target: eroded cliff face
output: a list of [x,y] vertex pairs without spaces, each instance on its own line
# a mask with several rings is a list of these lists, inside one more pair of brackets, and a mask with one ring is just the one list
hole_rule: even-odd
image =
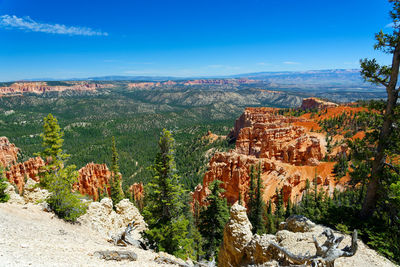
[[249,178],[250,166],[261,167],[261,174],[264,191],[263,197],[266,202],[275,198],[276,190],[282,190],[285,202],[289,200],[296,202],[300,201],[307,182],[317,180],[318,187],[331,193],[336,188],[341,190],[348,179],[345,177],[338,181],[332,173],[335,162],[321,162],[327,153],[325,135],[321,133],[311,132],[309,128],[301,126],[303,124],[307,125],[314,121],[301,117],[286,117],[278,114],[277,109],[269,108],[247,108],[243,114],[236,120],[234,129],[229,136],[236,141],[236,148],[229,152],[218,152],[211,158],[208,169],[203,180],[203,184],[196,187],[193,193],[193,200],[203,205],[206,197],[209,193],[208,185],[216,179],[222,180],[225,191],[225,196],[230,204],[236,203],[240,194],[243,200],[247,201],[250,177]]
[[19,149],[13,144],[9,142],[8,138],[6,137],[0,137],[0,164],[4,167],[6,167],[17,162]]
[[108,84],[104,84],[90,83],[82,81],[83,82],[71,82],[71,86],[51,86],[44,82],[19,82],[11,84],[10,86],[0,87],[0,96],[5,95],[19,95],[25,93],[32,93],[41,94],[46,92],[55,91],[59,91],[59,92],[68,90],[81,91],[94,91],[100,88],[111,87],[114,85]]
[[[15,184],[21,193],[27,180],[31,179],[36,182],[40,180],[39,175],[40,169],[47,164],[41,157],[37,157],[31,158],[24,162],[17,163],[17,157],[19,149],[5,137],[0,137],[0,163],[3,167],[7,167],[5,174],[9,182]],[[92,162],[88,164],[79,170],[78,182],[74,185],[74,189],[79,191],[82,194],[92,196],[94,200],[97,200],[99,196],[99,189],[103,190],[108,187],[111,175],[111,171],[107,168],[106,164],[96,164]],[[143,186],[141,186],[141,192],[138,188],[137,192],[138,196],[143,194]]]
[[139,202],[143,200],[144,196],[144,188],[143,183],[133,183],[129,188],[129,192],[134,200],[137,202]]
[[[105,164],[96,164],[92,162],[89,163],[78,171],[79,174],[78,181],[74,186],[74,189],[79,191],[81,194],[86,195],[92,196],[94,200],[99,200],[99,190],[107,190],[111,176],[111,172]],[[107,191],[108,195],[110,193]]]
[[41,167],[45,166],[45,161],[40,157],[34,157],[36,158],[31,158],[24,162],[15,164],[10,166],[8,171],[6,171],[6,177],[10,183],[14,183],[18,188],[21,193],[26,181],[30,178],[35,181],[39,183],[39,176],[38,176]]
[[303,100],[301,107],[301,109],[307,110],[314,109],[324,109],[329,108],[336,107],[339,105],[337,104],[332,102],[324,101],[320,99],[312,97],[311,97]]

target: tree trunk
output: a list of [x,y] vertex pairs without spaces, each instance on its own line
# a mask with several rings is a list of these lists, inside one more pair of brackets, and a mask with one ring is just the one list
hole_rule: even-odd
[[379,137],[377,150],[372,164],[371,177],[367,190],[360,216],[363,218],[367,218],[371,216],[375,209],[378,197],[378,191],[380,183],[380,179],[386,159],[386,155],[385,151],[387,147],[387,143],[392,133],[392,129],[394,110],[395,109],[398,97],[398,92],[396,88],[399,73],[400,59],[400,45],[397,45],[393,53],[392,65],[390,79],[386,89],[388,95],[383,124]]

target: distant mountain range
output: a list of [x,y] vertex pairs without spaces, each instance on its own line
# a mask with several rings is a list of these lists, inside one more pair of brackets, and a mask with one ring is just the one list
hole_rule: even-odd
[[[322,86],[339,87],[369,87],[370,85],[364,82],[360,75],[360,69],[328,69],[326,70],[294,71],[268,72],[261,72],[240,74],[227,76],[191,77],[159,76],[120,76],[114,75],[83,78],[60,79],[63,81],[83,80],[104,81],[153,81],[157,82],[160,81],[175,80],[173,81],[182,80],[205,79],[232,79],[243,78],[250,79],[269,84],[272,87],[280,88],[285,86],[294,87],[298,86],[301,87],[307,86],[314,87]],[[57,79],[29,79],[25,81],[54,81]]]

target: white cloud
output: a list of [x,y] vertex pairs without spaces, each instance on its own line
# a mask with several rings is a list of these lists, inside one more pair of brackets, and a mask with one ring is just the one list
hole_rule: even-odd
[[283,62],[283,64],[290,65],[298,65],[301,63],[297,62],[290,61],[287,61]]
[[108,36],[108,32],[97,31],[87,27],[72,26],[68,26],[60,24],[39,23],[35,21],[29,17],[20,18],[14,15],[2,15],[0,18],[0,28],[25,30],[27,31],[48,33],[55,34],[71,35],[94,36]]

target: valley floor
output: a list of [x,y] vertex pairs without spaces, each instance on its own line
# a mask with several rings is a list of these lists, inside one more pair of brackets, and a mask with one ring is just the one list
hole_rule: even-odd
[[21,205],[2,203],[0,205],[0,266],[98,266],[175,266],[166,264],[161,265],[155,262],[156,253],[131,247],[129,249],[137,254],[138,260],[133,262],[123,261],[119,262],[111,261],[106,261],[93,256],[94,252],[100,250],[127,250],[127,248],[117,247],[98,236],[99,235],[86,227],[75,224],[67,223],[55,217],[53,213],[43,212],[39,206],[35,205]]

